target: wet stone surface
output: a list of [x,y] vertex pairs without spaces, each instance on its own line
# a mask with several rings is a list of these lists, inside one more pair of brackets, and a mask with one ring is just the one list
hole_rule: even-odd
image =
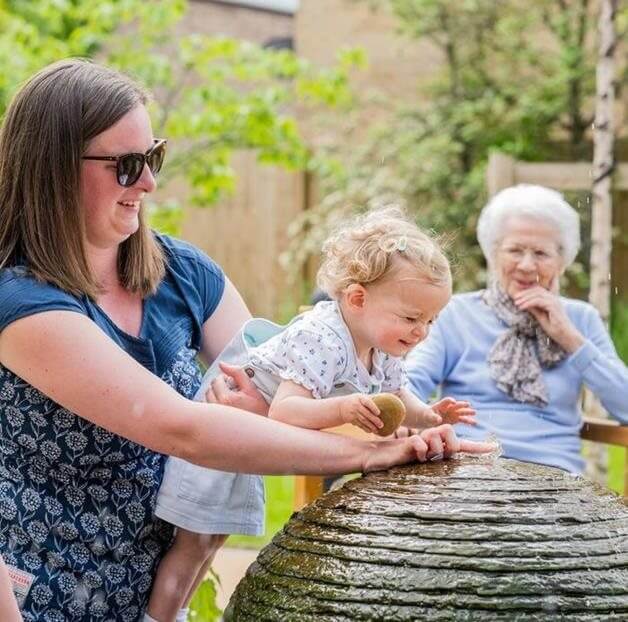
[[465,457],[459,460],[401,467],[353,480],[297,513],[258,557],[236,589],[225,614],[225,621],[268,621],[321,622],[362,620],[401,621],[559,621],[628,620],[628,506],[617,496],[560,470],[508,460]]

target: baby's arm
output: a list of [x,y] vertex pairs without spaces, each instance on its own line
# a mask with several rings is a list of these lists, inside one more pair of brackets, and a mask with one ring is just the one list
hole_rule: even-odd
[[435,426],[444,423],[452,424],[461,423],[475,424],[475,411],[468,402],[460,401],[447,397],[440,400],[430,405],[426,404],[407,388],[401,388],[398,393],[406,408],[406,418],[403,423],[408,427],[415,427],[422,428]]
[[383,425],[379,415],[379,410],[370,398],[363,394],[354,394],[343,396],[314,399],[311,391],[292,381],[283,380],[280,385],[269,408],[269,418],[300,427],[312,429],[320,429],[331,428],[348,422],[368,432],[374,432]]

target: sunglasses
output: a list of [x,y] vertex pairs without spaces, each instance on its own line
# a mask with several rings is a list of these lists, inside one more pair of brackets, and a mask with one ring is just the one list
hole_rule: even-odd
[[104,161],[115,161],[117,181],[122,187],[129,187],[136,183],[143,171],[145,165],[147,165],[154,176],[158,174],[162,166],[165,155],[167,139],[155,139],[152,147],[144,153],[129,153],[116,156],[83,156],[82,159]]

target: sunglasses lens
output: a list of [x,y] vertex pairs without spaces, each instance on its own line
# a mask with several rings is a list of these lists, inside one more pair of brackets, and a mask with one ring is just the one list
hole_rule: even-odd
[[165,155],[166,145],[165,143],[161,143],[154,148],[147,156],[147,162],[152,174],[157,175],[162,167]]
[[142,172],[144,164],[144,158],[138,154],[130,154],[120,157],[117,166],[117,173],[118,183],[124,187],[128,187],[134,184],[139,178]]

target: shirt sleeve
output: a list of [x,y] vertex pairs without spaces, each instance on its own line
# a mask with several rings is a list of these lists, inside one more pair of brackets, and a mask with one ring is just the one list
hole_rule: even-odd
[[408,379],[402,358],[386,355],[383,366],[384,379],[382,385],[382,392],[396,392],[408,385]]
[[588,306],[586,326],[583,331],[586,342],[567,359],[567,363],[575,367],[582,375],[583,382],[600,400],[602,404],[609,414],[624,424],[628,424],[628,402],[625,397],[628,393],[628,369],[618,356],[609,334],[599,314],[595,308]]
[[316,332],[294,326],[287,328],[281,338],[275,355],[276,373],[284,380],[292,381],[312,392],[313,397],[317,399],[327,397],[340,377],[346,365],[347,357],[346,347],[340,339],[335,340]]
[[182,240],[163,235],[156,235],[170,257],[170,269],[175,271],[177,276],[176,280],[184,296],[195,313],[200,314],[199,320],[202,325],[215,311],[223,295],[225,287],[225,275],[221,267],[205,253],[193,245]]
[[221,267],[209,257],[203,253],[199,251],[199,259],[198,263],[199,273],[199,282],[201,297],[203,304],[203,321],[207,320],[215,311],[222,297],[225,287],[225,275]]
[[0,272],[0,331],[16,320],[46,311],[57,310],[69,311],[86,314],[85,308],[75,297],[52,285],[38,281],[24,272],[22,273],[17,269],[7,269]]

